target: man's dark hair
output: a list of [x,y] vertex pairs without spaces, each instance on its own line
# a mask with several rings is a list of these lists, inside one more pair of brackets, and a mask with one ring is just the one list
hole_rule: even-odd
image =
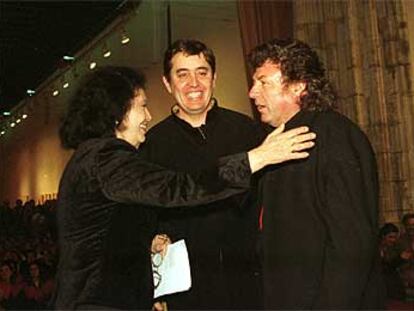
[[382,238],[389,234],[389,233],[396,232],[394,233],[399,233],[399,229],[395,224],[391,223],[385,223],[380,229],[380,238]]
[[405,227],[408,223],[408,220],[413,218],[414,220],[414,213],[406,213],[408,214],[404,214],[404,216],[402,218],[402,223]]
[[124,117],[131,107],[132,100],[136,95],[137,90],[145,88],[145,76],[140,72],[128,67],[120,67],[106,66],[98,69],[84,77],[74,95],[69,102],[67,112],[61,124],[59,132],[62,145],[66,148],[77,148],[79,144],[88,139],[114,135],[116,124],[120,124]]
[[304,94],[301,98],[300,103],[302,110],[311,110],[322,111],[334,108],[337,98],[329,81],[325,76],[325,71],[321,62],[316,52],[310,48],[307,44],[298,40],[290,39],[273,39],[253,49],[248,56],[250,65],[254,71],[268,61],[280,66],[281,71],[284,83],[305,82],[306,86]]
[[207,62],[210,66],[212,70],[212,74],[215,75],[216,65],[215,57],[213,51],[209,48],[203,43],[199,41],[191,39],[179,39],[172,43],[170,47],[165,51],[164,58],[164,75],[167,80],[170,81],[170,74],[172,66],[171,60],[176,54],[181,52],[189,56],[202,54],[205,58]]

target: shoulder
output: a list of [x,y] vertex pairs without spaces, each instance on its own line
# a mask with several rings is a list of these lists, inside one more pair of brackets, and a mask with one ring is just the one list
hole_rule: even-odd
[[319,112],[315,112],[316,116],[314,119],[313,126],[320,130],[319,131],[325,132],[331,136],[335,136],[339,138],[343,138],[347,137],[352,138],[352,136],[362,137],[366,138],[366,134],[362,130],[355,122],[351,120],[346,116],[336,111],[330,110],[332,111]]
[[232,110],[226,108],[218,107],[217,109],[217,113],[220,118],[222,118],[226,119],[230,121],[242,123],[253,126],[255,122],[252,118],[242,113]]
[[214,117],[211,122],[213,123],[215,128],[220,131],[225,131],[222,133],[226,133],[230,135],[235,135],[239,136],[246,135],[246,137],[254,136],[255,137],[260,137],[259,123],[254,121],[252,118],[246,115],[239,112],[224,108],[218,107]]
[[160,137],[170,136],[170,134],[174,133],[174,131],[178,125],[176,121],[174,121],[174,117],[171,115],[161,121],[150,128],[146,135],[146,141],[152,140],[152,139]]
[[344,115],[335,111],[319,112],[315,122],[317,138],[316,141],[320,141],[327,150],[335,151],[335,154],[344,156],[346,154],[369,154],[373,155],[374,153],[372,146],[367,136],[361,128],[354,122]]
[[66,167],[66,171],[71,171],[75,170],[80,172],[84,170],[88,171],[94,166],[96,161],[99,156],[104,154],[108,155],[113,154],[120,151],[133,152],[137,150],[134,147],[128,143],[122,140],[118,139],[114,137],[110,137],[106,138],[99,138],[86,140],[85,142],[81,143],[75,151],[68,164]]
[[148,133],[148,134],[160,132],[164,131],[168,131],[175,126],[176,122],[174,120],[174,116],[170,115],[153,126],[150,129]]
[[119,139],[115,137],[108,137],[104,138],[90,139],[80,144],[75,153],[75,155],[92,154],[101,153],[99,152],[114,150],[122,150],[135,151],[136,149],[130,144],[123,140]]

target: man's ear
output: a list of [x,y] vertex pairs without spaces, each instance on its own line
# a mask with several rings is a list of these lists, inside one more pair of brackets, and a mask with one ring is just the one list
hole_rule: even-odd
[[305,94],[306,90],[307,83],[305,82],[295,82],[290,85],[291,90],[296,96],[300,97]]
[[217,76],[217,72],[215,72],[213,78],[213,88],[215,88],[216,84]]
[[162,76],[162,80],[165,87],[167,91],[171,94],[172,92],[171,86],[168,80],[165,76]]

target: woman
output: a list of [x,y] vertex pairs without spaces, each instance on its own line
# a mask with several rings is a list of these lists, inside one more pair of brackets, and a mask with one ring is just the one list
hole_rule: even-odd
[[218,168],[215,163],[197,176],[172,172],[141,160],[136,150],[145,140],[145,134],[151,117],[147,107],[147,101],[144,89],[145,80],[143,75],[131,69],[123,67],[106,67],[96,71],[85,79],[71,101],[60,131],[63,146],[76,149],[64,172],[60,183],[57,212],[60,255],[57,277],[57,289],[54,301],[56,309],[151,309],[153,292],[150,258],[151,241],[154,235],[156,220],[156,208],[147,205],[169,208],[182,205],[191,206],[221,199],[248,189],[251,172],[255,172],[267,164],[278,163],[285,160],[306,157],[308,153],[294,152],[311,146],[312,134],[295,135],[305,130],[282,133],[280,129],[267,139],[265,144],[249,152],[221,159]]

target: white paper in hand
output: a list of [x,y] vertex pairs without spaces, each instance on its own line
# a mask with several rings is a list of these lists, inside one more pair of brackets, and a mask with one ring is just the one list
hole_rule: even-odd
[[191,289],[191,278],[190,265],[186,245],[184,240],[180,240],[172,244],[168,245],[167,253],[160,264],[158,263],[154,266],[155,261],[153,257],[153,264],[152,263],[155,290],[154,291],[154,298],[164,295],[185,291]]

